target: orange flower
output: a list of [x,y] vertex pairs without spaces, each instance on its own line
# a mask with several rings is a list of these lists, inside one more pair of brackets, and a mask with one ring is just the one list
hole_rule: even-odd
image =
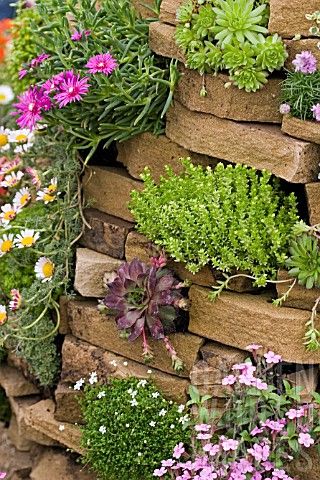
[[11,33],[10,31],[12,27],[12,21],[9,19],[4,19],[0,20],[0,62],[3,62],[5,58],[6,54],[6,50],[7,44],[11,39]]

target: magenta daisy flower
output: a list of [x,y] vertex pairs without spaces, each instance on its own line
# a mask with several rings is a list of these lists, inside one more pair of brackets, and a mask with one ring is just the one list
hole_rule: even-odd
[[90,30],[80,31],[75,30],[72,35],[71,38],[71,40],[76,41],[81,41],[83,37],[86,37],[90,35],[91,33],[91,31]]
[[31,68],[34,68],[38,66],[43,63],[43,62],[49,58],[50,58],[50,55],[43,53],[41,54],[35,58],[31,60],[30,65]]
[[97,73],[102,73],[106,75],[110,75],[117,67],[118,66],[116,61],[114,57],[109,53],[104,53],[106,54],[99,54],[94,56],[90,58],[86,65],[86,66],[89,70],[89,72],[94,74]]
[[19,80],[23,79],[28,73],[28,70],[26,69],[21,69],[18,74],[18,76]]
[[34,86],[29,88],[28,90],[18,97],[19,103],[14,104],[15,110],[12,115],[20,115],[17,120],[17,124],[22,128],[27,128],[31,130],[33,129],[38,121],[42,120],[42,112],[50,109],[52,105],[50,98],[46,95],[44,91],[38,87]]
[[80,74],[76,75],[72,71],[68,71],[64,73],[64,77],[61,81],[58,87],[59,93],[56,94],[54,98],[58,103],[60,109],[68,104],[73,102],[82,100],[82,97],[88,93],[89,87],[89,78],[87,77],[80,78]]

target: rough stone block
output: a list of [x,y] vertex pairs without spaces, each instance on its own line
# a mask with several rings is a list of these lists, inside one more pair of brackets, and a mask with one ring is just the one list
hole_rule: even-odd
[[320,126],[318,122],[312,121],[305,121],[298,118],[293,117],[289,115],[284,115],[283,118],[281,130],[285,133],[293,137],[318,144],[320,144]]
[[79,428],[70,424],[64,424],[64,430],[59,430],[60,423],[54,419],[55,403],[51,400],[43,400],[27,408],[25,418],[27,426],[42,434],[46,435],[54,440],[78,453],[83,454],[83,450],[80,446],[81,436],[81,432]]
[[316,391],[317,389],[319,378],[319,366],[313,366],[307,369],[302,369],[290,374],[286,376],[293,386],[302,388],[301,395],[301,403],[311,403],[313,399],[312,393]]
[[185,64],[186,60],[184,55],[177,45],[174,38],[175,27],[159,22],[155,22],[150,24],[149,33],[149,45],[152,51],[161,56],[176,59],[180,61]]
[[[271,77],[266,85],[261,89],[254,93],[248,93],[235,86],[224,87],[230,80],[228,75],[224,74],[220,74],[216,75],[208,74],[203,77],[196,71],[184,68],[182,68],[182,74],[177,87],[175,98],[190,110],[195,111],[213,114],[221,118],[226,118],[239,121],[255,122],[263,122],[281,124],[281,116],[279,110],[281,87],[282,79]],[[205,97],[199,95],[204,81],[207,93]]]
[[70,384],[62,383],[60,382],[57,387],[55,394],[56,409],[54,414],[54,418],[59,422],[76,423],[80,424],[84,422],[83,421],[79,400],[81,396],[81,391],[75,391]]
[[[114,317],[110,316],[102,315],[98,312],[96,303],[88,302],[69,302],[69,320],[72,333],[74,336],[94,345],[141,363],[142,346],[140,341],[130,342],[120,337]],[[197,358],[199,350],[203,343],[202,338],[186,333],[176,333],[169,336],[171,342],[185,365],[185,369],[180,376],[187,377]],[[172,369],[171,360],[167,353],[163,342],[150,339],[150,346],[155,356],[154,361],[149,365],[153,368],[172,374],[178,374]]]
[[0,425],[0,467],[1,471],[7,472],[7,476],[8,480],[15,478],[26,478],[30,474],[32,466],[32,462],[33,458],[31,452],[19,452],[14,446],[10,440],[8,434],[8,429],[1,424]]
[[305,37],[310,37],[309,28],[314,24],[307,20],[305,16],[307,14],[313,13],[314,11],[319,10],[319,4],[318,0],[270,0],[270,14],[268,30],[272,33],[277,33],[285,38],[291,38],[297,35],[301,35]]
[[92,371],[96,371],[100,382],[107,382],[109,377],[124,378],[133,376],[139,378],[144,378],[152,380],[158,387],[161,392],[167,397],[177,401],[182,402],[186,400],[186,390],[188,386],[188,381],[179,377],[167,374],[146,365],[135,362],[124,357],[119,356],[79,340],[71,336],[67,336],[63,344],[62,357],[62,381],[75,383],[81,377],[88,377]]
[[104,297],[106,293],[106,289],[104,285],[104,276],[109,273],[114,272],[123,263],[119,260],[86,248],[78,248],[76,254],[76,267],[74,288],[84,297]]
[[[297,283],[292,289],[287,299],[284,303],[284,306],[294,308],[305,310],[311,310],[320,294],[320,288],[307,289]],[[278,298],[284,295],[287,291],[291,284],[286,282],[284,283],[278,283],[276,286],[277,290]],[[289,280],[293,281],[294,279],[287,274],[289,273],[285,270],[279,270],[277,280],[282,281]]]
[[27,439],[22,435],[21,434],[18,423],[17,422],[16,415],[12,414],[8,431],[8,436],[10,440],[15,447],[18,451],[30,451],[34,443]]
[[161,4],[160,13],[160,20],[165,23],[173,24],[173,25],[177,24],[176,15],[177,10],[180,6],[180,5],[184,3],[185,0],[163,0]]
[[0,384],[5,391],[8,397],[20,397],[39,393],[38,387],[25,378],[21,371],[15,368],[9,366],[3,363],[0,367]]
[[294,183],[307,183],[316,179],[319,169],[320,146],[283,135],[279,127],[273,125],[261,124],[239,123],[229,120],[219,118],[205,113],[192,112],[176,101],[174,107],[171,107],[167,115],[167,123],[166,132],[167,136],[185,148],[232,162],[246,164],[260,170],[267,169],[277,176]]
[[139,14],[142,18],[150,18],[155,17],[155,15],[152,11],[155,7],[155,1],[153,0],[132,0],[133,5]]
[[142,190],[143,183],[131,178],[127,173],[125,169],[110,167],[88,167],[83,179],[83,190],[86,201],[94,202],[93,206],[101,211],[128,221],[133,221],[133,218],[128,209],[128,203],[130,199],[130,192],[134,189]]
[[210,301],[208,296],[209,290],[198,286],[192,286],[189,293],[191,304],[189,331],[196,334],[243,350],[251,343],[257,343],[282,355],[283,359],[288,362],[303,364],[320,364],[320,352],[306,352],[303,342],[305,331],[305,324],[308,320],[310,315],[307,311],[284,307],[277,307],[268,302],[272,299],[266,294],[257,296],[246,294],[224,293],[214,302]]
[[205,344],[200,350],[201,355],[203,360],[210,366],[224,372],[229,372],[232,366],[237,363],[242,363],[248,356],[248,352],[243,351],[232,347],[214,342],[209,341],[205,343]]
[[194,164],[200,164],[204,166],[211,165],[215,165],[218,161],[211,157],[191,152],[183,148],[170,140],[164,135],[156,136],[147,132],[134,137],[129,140],[118,144],[118,161],[125,165],[132,177],[140,179],[140,175],[146,166],[148,166],[155,181],[159,181],[160,177],[165,174],[165,166],[170,166],[176,174],[182,172],[181,158],[191,157]]
[[86,468],[75,462],[70,456],[65,453],[51,449],[47,449],[39,458],[35,467],[34,467],[30,476],[30,480],[96,480],[97,476],[93,473],[89,473]]
[[314,183],[306,184],[305,188],[307,197],[308,210],[309,216],[309,221],[310,225],[320,224],[320,182],[316,182]]
[[83,246],[100,253],[108,255],[115,258],[124,259],[124,250],[126,238],[128,234],[133,227],[133,224],[112,216],[91,208],[89,208],[84,211],[84,215],[91,228],[85,227],[85,230],[79,242]]
[[61,296],[59,299],[60,319],[59,333],[63,335],[70,333],[67,316],[67,309],[68,301],[69,301],[67,296]]
[[59,446],[60,444],[45,434],[35,430],[27,425],[26,421],[27,409],[36,403],[40,400],[39,396],[28,397],[21,397],[17,398],[11,397],[9,398],[12,411],[15,416],[18,428],[19,436],[27,440],[33,444],[37,444],[45,446]]

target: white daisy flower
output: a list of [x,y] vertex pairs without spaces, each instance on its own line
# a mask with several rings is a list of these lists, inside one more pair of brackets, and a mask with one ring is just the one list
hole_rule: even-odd
[[53,193],[57,192],[57,177],[53,177],[50,182],[49,186],[45,188],[44,187],[45,192],[52,194]]
[[89,379],[89,383],[92,385],[98,382],[98,379],[96,371],[95,371],[91,373]]
[[[42,280],[42,283],[46,282],[51,280],[54,272],[55,266],[53,262],[49,259],[46,257],[40,257],[36,263],[34,269],[36,276],[39,280]],[[89,382],[92,384],[96,382],[92,381],[93,377],[91,376],[95,373],[94,371],[91,375]]]
[[27,143],[31,143],[33,139],[33,133],[28,129],[18,129],[20,130],[15,130],[10,132],[9,137],[9,141],[11,142],[23,144]]
[[2,238],[0,240],[0,257],[11,251],[14,246],[14,236],[11,232],[10,234],[4,234]]
[[97,398],[100,399],[106,396],[106,392],[104,391],[102,391],[98,393]]
[[59,431],[64,431],[65,430],[65,426],[61,424],[60,426],[59,424]]
[[24,188],[21,189],[16,193],[14,198],[13,201],[14,206],[18,207],[19,209],[22,208],[28,204],[31,199],[31,194],[29,188],[24,187]]
[[9,140],[10,130],[5,128],[2,125],[0,128],[0,150],[5,151],[9,149],[10,147]]
[[99,427],[99,431],[101,434],[105,434],[107,430],[105,426],[104,427],[103,425]]
[[[12,172],[11,174],[6,175],[4,179],[1,183],[2,188],[3,187],[10,188],[17,186],[20,182],[22,178],[24,175],[24,173],[20,171],[16,172]],[[1,138],[1,133],[0,136]]]
[[2,223],[6,225],[10,223],[16,216],[18,212],[17,211],[16,207],[10,204],[6,204],[1,207],[1,209],[0,218]]
[[21,232],[21,233],[16,236],[15,241],[15,245],[19,248],[27,248],[32,247],[39,238],[41,233],[37,232],[36,232],[32,229],[26,229],[22,231]]
[[0,105],[6,105],[10,103],[14,98],[14,94],[12,88],[8,85],[0,85]]
[[52,194],[45,191],[40,190],[37,192],[37,196],[36,201],[42,201],[46,204],[50,203],[56,200],[57,196],[61,193],[59,192],[56,194]]
[[85,382],[84,378],[80,378],[75,384],[73,388],[75,390],[81,390],[81,388]]
[[0,325],[2,325],[6,322],[7,318],[7,315],[6,306],[2,305],[0,305]]
[[0,174],[2,175],[6,175],[10,173],[18,167],[21,163],[21,159],[19,158],[15,158],[14,160],[10,161],[8,161],[1,166],[0,169]]

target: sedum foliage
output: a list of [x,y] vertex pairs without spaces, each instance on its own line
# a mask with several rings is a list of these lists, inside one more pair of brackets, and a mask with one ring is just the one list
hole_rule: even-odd
[[260,89],[267,81],[269,73],[282,68],[287,55],[282,39],[277,35],[268,36],[268,31],[266,27],[268,22],[268,7],[266,1],[242,0],[206,0],[199,2],[189,0],[178,9],[177,17],[179,24],[176,31],[176,42],[186,55],[187,67],[198,70],[202,74],[216,72],[228,68],[231,81],[241,89],[251,92]]
[[[150,382],[133,378],[128,379],[112,379],[109,385],[101,386],[86,386],[82,403],[85,425],[82,430],[82,443],[86,451],[84,462],[89,464],[99,475],[99,479],[112,480],[124,479],[137,480],[152,480],[154,470],[163,458],[167,458],[171,453],[175,445],[181,441],[189,442],[189,431],[183,427],[182,422],[185,412],[179,413],[178,405],[165,399]],[[105,429],[100,432],[101,426]]]
[[303,120],[312,120],[313,118],[312,107],[318,103],[320,103],[320,70],[317,71],[306,75],[306,74],[299,72],[287,72],[287,76],[282,85],[282,102],[290,104],[290,112],[292,116],[297,117]]
[[171,169],[167,167],[167,177],[161,178],[159,185],[155,184],[147,168],[143,175],[144,191],[132,191],[131,210],[137,223],[138,230],[155,243],[165,249],[167,253],[177,261],[185,262],[188,269],[194,273],[207,264],[225,272],[231,272],[235,269],[248,271],[257,277],[265,275],[274,277],[279,265],[284,265],[291,229],[297,218],[296,198],[292,193],[288,197],[280,191],[278,181],[271,179],[271,174],[265,171],[258,175],[255,169],[240,165],[224,167],[221,163],[213,170],[209,167],[205,170],[200,166],[193,166],[189,159],[183,160],[184,172],[176,176]]

